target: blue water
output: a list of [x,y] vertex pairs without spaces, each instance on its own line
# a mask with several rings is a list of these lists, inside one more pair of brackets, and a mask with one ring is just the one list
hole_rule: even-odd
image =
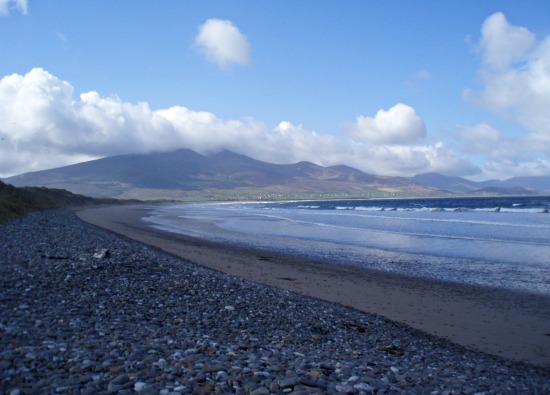
[[550,296],[550,197],[508,198],[369,200],[246,203],[188,204],[155,206],[145,220],[157,228],[219,242],[294,254],[307,258],[422,277],[526,291]]

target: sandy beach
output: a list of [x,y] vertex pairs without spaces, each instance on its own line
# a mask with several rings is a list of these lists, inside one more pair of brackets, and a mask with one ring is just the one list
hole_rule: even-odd
[[223,245],[154,229],[140,219],[147,214],[147,205],[121,205],[77,210],[77,214],[82,220],[124,236],[144,243],[204,266],[245,279],[351,307],[361,311],[377,314],[420,330],[449,340],[467,348],[510,359],[550,368],[550,300],[542,296],[513,292],[505,290],[457,284],[396,275],[321,262],[310,262],[296,257]]

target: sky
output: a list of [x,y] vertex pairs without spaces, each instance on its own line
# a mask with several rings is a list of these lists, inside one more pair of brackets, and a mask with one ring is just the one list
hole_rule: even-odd
[[205,154],[227,149],[265,161],[282,164],[308,161],[325,166],[345,164],[372,174],[407,176],[429,172],[480,180],[518,176],[550,175],[550,2],[546,0],[487,0],[289,1],[285,0],[241,1],[118,0],[109,2],[86,0],[0,0],[0,178],[109,156],[189,148]]

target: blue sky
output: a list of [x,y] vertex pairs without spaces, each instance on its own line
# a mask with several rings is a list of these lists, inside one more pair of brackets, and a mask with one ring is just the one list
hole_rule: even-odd
[[120,0],[116,1],[0,0],[0,177],[59,166],[110,155],[187,148],[206,153],[225,148],[270,162],[287,163],[305,160],[324,165],[346,164],[374,174],[410,176],[431,171],[477,179],[550,174],[550,1],[502,1],[184,1]]

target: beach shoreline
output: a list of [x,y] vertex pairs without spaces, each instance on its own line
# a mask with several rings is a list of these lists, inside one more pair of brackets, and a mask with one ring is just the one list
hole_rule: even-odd
[[550,369],[550,317],[544,313],[550,311],[550,300],[544,296],[405,276],[322,262],[309,261],[299,257],[229,245],[224,245],[156,229],[142,220],[153,204],[134,204],[89,208],[75,210],[78,217],[84,221],[137,241],[153,246],[171,254],[209,268],[248,280],[350,307],[364,312],[373,313],[471,349],[511,360],[524,362]]
[[[302,294],[259,283],[211,269],[155,247],[80,220],[74,213],[63,208],[35,212],[0,227],[0,393],[137,394],[143,395],[229,393],[241,395],[282,394],[461,394],[549,394],[550,385],[548,368],[479,352],[381,316],[305,295],[304,287],[333,292],[348,277],[329,265],[323,271],[329,287],[312,286],[293,276],[292,267],[308,281],[323,267],[316,262],[309,274],[308,263],[281,256],[223,247],[213,261],[259,274],[257,261],[278,268],[280,274],[268,273],[277,280],[302,288]],[[109,214],[109,221],[120,227],[129,227],[124,215],[137,216],[137,235],[165,240],[166,246],[191,250],[205,261],[216,247],[199,240],[168,240],[170,235],[144,229],[138,219],[144,214],[143,207],[101,211],[99,218]],[[407,289],[403,281],[384,274],[374,282],[383,281],[387,288]],[[411,294],[422,290],[417,281],[409,279]],[[369,277],[360,279],[364,286]],[[357,271],[347,275],[356,278]]]

